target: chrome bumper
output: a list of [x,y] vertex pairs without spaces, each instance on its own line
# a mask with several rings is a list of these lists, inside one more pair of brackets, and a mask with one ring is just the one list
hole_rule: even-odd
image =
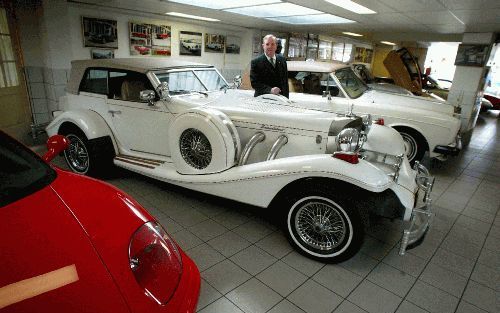
[[404,255],[406,251],[416,247],[422,243],[429,229],[433,216],[431,202],[431,193],[434,183],[434,177],[430,176],[429,172],[423,165],[416,161],[414,165],[414,168],[417,172],[415,180],[418,186],[417,196],[421,191],[424,192],[422,205],[413,209],[410,219],[406,224],[404,229],[399,252],[400,255]]
[[458,134],[455,140],[455,143],[446,146],[444,145],[438,145],[434,148],[433,152],[438,153],[444,155],[450,155],[454,156],[458,155],[462,148],[462,143],[460,134]]

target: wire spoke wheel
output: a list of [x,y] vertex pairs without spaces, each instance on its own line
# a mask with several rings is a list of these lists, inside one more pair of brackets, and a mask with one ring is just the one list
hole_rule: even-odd
[[203,169],[207,167],[211,162],[212,158],[212,147],[208,139],[202,132],[198,130],[193,128],[189,128],[182,133],[180,137],[180,152],[183,159],[190,165],[197,169]]
[[322,251],[328,251],[336,248],[343,242],[347,232],[346,223],[337,209],[331,205],[324,202],[314,201],[306,203],[298,209],[295,219],[295,227],[300,238],[303,242],[315,249]]
[[67,137],[70,142],[68,149],[64,153],[66,159],[68,164],[75,172],[82,173],[87,173],[89,166],[89,156],[86,145],[84,143],[79,137],[73,134],[68,134]]

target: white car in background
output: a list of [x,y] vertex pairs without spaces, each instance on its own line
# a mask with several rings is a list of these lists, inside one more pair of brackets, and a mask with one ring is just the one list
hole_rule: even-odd
[[427,150],[431,158],[445,159],[449,155],[457,155],[461,148],[459,114],[454,113],[454,106],[444,102],[410,95],[400,94],[371,89],[355,74],[350,65],[339,63],[316,62],[306,61],[288,61],[287,65],[289,74],[290,102],[287,106],[306,108],[326,112],[344,113],[351,110],[356,114],[370,114],[374,120],[382,118],[385,124],[397,130],[403,138],[407,156],[410,162],[421,161]]
[[48,135],[63,134],[70,140],[70,146],[64,157],[72,171],[83,174],[98,174],[112,164],[157,179],[190,189],[266,208],[269,215],[277,217],[284,228],[290,242],[300,253],[327,262],[337,262],[348,258],[359,250],[364,234],[364,218],[370,213],[405,221],[400,252],[420,243],[428,229],[431,206],[430,194],[433,181],[425,167],[418,163],[412,170],[404,152],[404,144],[399,134],[389,127],[373,124],[369,116],[340,115],[295,107],[279,97],[267,94],[257,98],[230,87],[214,66],[171,60],[135,58],[73,61],[66,95],[59,100],[62,110],[46,128]]

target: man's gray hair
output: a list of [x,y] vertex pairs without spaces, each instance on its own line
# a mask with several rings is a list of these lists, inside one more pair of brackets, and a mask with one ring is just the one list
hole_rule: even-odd
[[265,43],[267,39],[271,38],[276,44],[277,39],[276,36],[273,35],[273,34],[270,34],[266,35],[263,39],[263,43]]

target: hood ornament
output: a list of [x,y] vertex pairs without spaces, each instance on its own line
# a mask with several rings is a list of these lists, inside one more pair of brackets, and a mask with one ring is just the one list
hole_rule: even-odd
[[356,116],[353,112],[354,103],[352,103],[348,106],[348,110],[345,116],[348,117],[354,117]]

